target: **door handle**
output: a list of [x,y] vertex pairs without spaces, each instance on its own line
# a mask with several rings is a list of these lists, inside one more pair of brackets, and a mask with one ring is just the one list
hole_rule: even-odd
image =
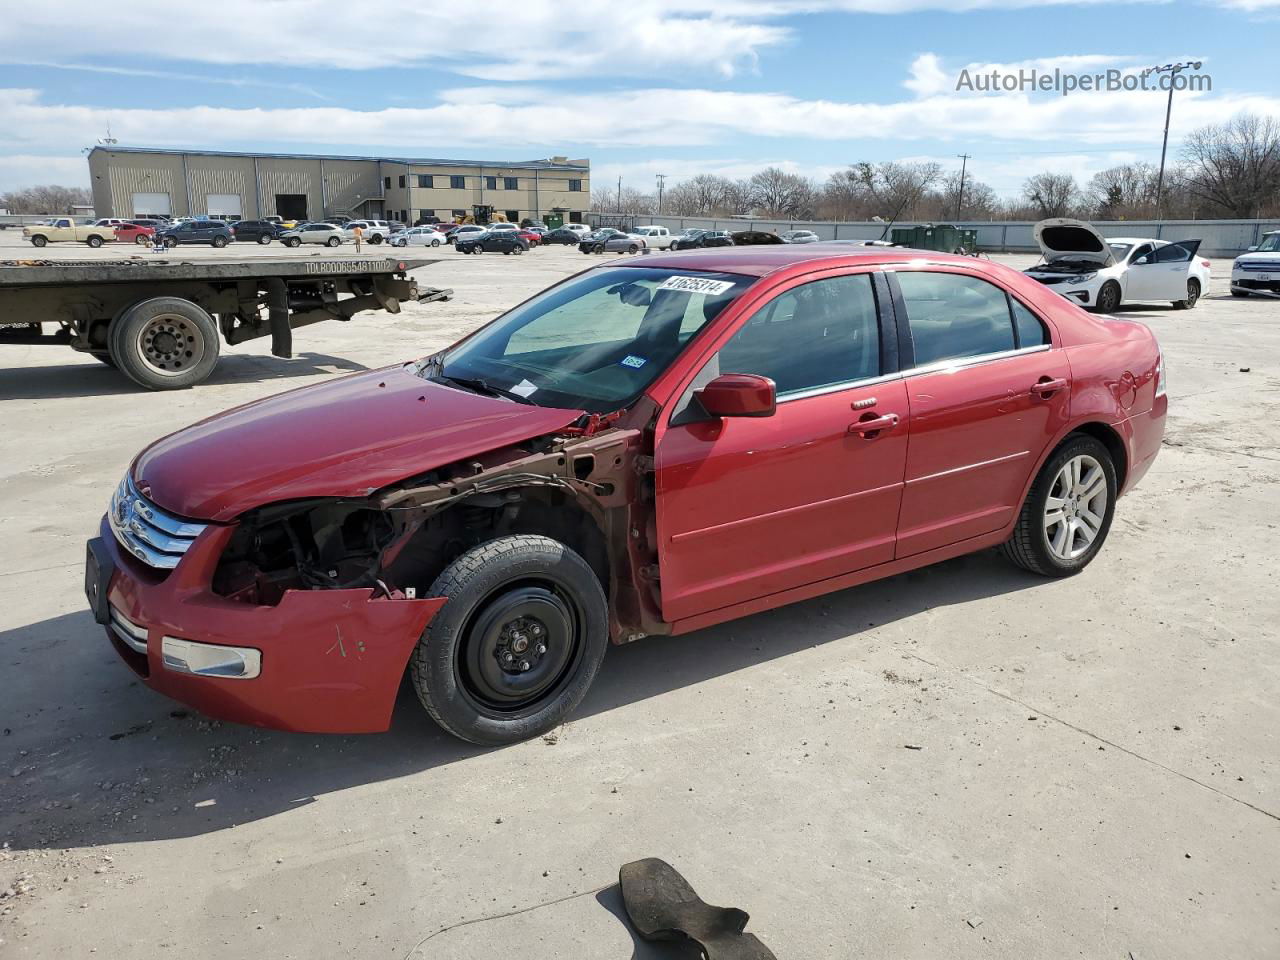
[[850,424],[847,433],[857,435],[867,438],[874,434],[893,429],[899,422],[899,416],[895,414],[888,414],[860,420]]
[[1056,378],[1050,379],[1046,378],[1032,385],[1030,389],[1031,393],[1041,398],[1045,398],[1058,391],[1064,389],[1068,386],[1068,381],[1064,378]]

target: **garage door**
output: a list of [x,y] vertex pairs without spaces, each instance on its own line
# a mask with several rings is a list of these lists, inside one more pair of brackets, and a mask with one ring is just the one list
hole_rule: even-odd
[[166,216],[171,215],[170,204],[170,197],[168,193],[134,193],[132,197],[133,217],[142,217],[159,214]]
[[212,195],[207,195],[206,202],[207,213],[210,217],[240,219],[242,215],[241,206],[241,197],[237,195]]

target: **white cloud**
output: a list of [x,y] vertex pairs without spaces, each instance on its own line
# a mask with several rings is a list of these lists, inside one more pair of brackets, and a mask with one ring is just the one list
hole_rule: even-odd
[[[217,3],[182,3],[161,9],[146,3],[104,3],[99,0],[61,0],[57,3],[7,4],[0,25],[0,51],[58,49],[59,59],[111,63],[110,51],[147,51],[148,66],[169,60],[219,66],[281,64],[282,42],[304,55],[308,65],[327,62],[335,69],[356,70],[431,65],[486,80],[525,81],[556,77],[657,76],[662,69],[677,69],[687,76],[712,71],[726,76],[754,66],[760,53],[791,39],[790,19],[823,12],[888,15],[933,11],[954,14],[983,9],[1024,8],[1081,2],[1111,3],[1119,0],[636,0],[567,4],[560,0],[524,0],[497,8],[483,3],[440,4],[408,0],[389,6],[371,6],[349,0],[221,0]],[[1267,0],[1234,0],[1240,4],[1260,5]]]
[[80,155],[70,156],[55,156],[22,154],[0,155],[0,193],[36,185],[56,184],[67,186],[89,186],[88,168],[84,157]]

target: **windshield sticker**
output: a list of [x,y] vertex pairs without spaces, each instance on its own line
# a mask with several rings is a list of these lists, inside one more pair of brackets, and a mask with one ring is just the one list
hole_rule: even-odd
[[537,386],[526,379],[524,379],[510,388],[510,392],[519,396],[527,398],[538,390]]
[[639,369],[645,365],[648,359],[629,354],[620,361],[620,365],[635,369]]
[[715,296],[723,293],[733,286],[733,282],[697,277],[676,275],[668,278],[657,288],[661,290],[672,290],[693,293],[700,293]]

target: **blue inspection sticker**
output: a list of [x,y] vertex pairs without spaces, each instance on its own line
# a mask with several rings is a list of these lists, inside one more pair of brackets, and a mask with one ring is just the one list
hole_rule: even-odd
[[648,359],[629,354],[620,361],[620,365],[636,369],[642,368],[646,363]]

